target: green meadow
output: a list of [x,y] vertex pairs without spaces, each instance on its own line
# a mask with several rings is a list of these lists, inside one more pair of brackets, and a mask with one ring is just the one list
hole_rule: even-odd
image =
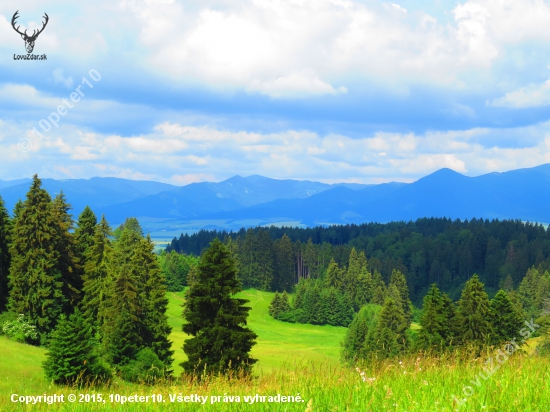
[[[44,378],[41,364],[45,357],[45,349],[15,343],[0,335],[0,411],[43,411],[50,410],[73,411],[158,411],[375,411],[546,411],[550,408],[549,359],[532,353],[536,339],[531,341],[524,354],[516,353],[506,358],[493,352],[477,359],[463,360],[449,355],[445,359],[413,356],[392,360],[376,365],[364,365],[358,369],[342,366],[339,361],[339,346],[347,329],[339,327],[290,324],[274,320],[268,314],[268,306],[273,294],[246,289],[239,296],[250,300],[249,326],[259,335],[252,353],[259,360],[253,378],[211,378],[199,382],[180,378],[154,386],[137,385],[115,380],[108,386],[97,388],[69,388],[53,386]],[[186,335],[181,331],[182,293],[170,293],[169,322],[173,329],[171,337],[175,353],[175,376],[179,376],[181,369],[177,364],[186,359],[181,348]],[[28,405],[10,400],[14,396],[63,395],[64,402]],[[77,396],[74,404],[68,401],[69,394]]]

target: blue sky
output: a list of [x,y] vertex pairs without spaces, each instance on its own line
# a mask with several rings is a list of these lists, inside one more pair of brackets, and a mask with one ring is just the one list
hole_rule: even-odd
[[[371,183],[415,180],[445,166],[470,176],[550,163],[550,2],[538,0],[401,1],[293,0],[206,1],[136,0],[80,2],[3,0],[0,6],[0,180],[28,177],[33,174],[60,179],[105,176],[156,180],[176,184],[221,180],[236,175],[262,174],[269,177]],[[14,60],[14,55],[26,54],[23,41],[10,24],[15,10],[19,10],[18,25],[30,31],[41,27],[44,11],[51,19],[36,41],[34,54],[47,54],[47,61]],[[69,99],[79,86],[82,95],[76,103]]]

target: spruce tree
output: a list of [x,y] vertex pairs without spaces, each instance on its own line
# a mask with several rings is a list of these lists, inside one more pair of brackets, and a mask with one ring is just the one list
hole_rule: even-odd
[[41,186],[41,182],[37,175],[34,175],[32,184],[23,206],[19,208],[12,234],[12,242],[10,248],[11,261],[9,279],[10,294],[8,304],[12,311],[28,316],[30,322],[36,327],[39,334],[41,343],[46,343],[48,336],[54,328],[59,317],[63,310],[66,300],[62,292],[63,284],[62,274],[59,269],[59,251],[56,244],[58,237],[58,222],[55,217],[50,196]]
[[342,353],[342,358],[346,361],[352,363],[360,359],[366,358],[364,353],[367,336],[369,331],[367,319],[365,315],[365,311],[361,310],[356,314],[347,331],[346,335],[342,344],[343,348]]
[[290,239],[285,233],[279,241],[274,245],[276,258],[276,270],[277,274],[273,289],[279,291],[291,291],[294,285],[295,273],[294,261],[292,243]]
[[249,353],[255,342],[257,335],[246,327],[249,308],[245,306],[248,300],[231,297],[241,290],[234,262],[224,245],[216,238],[204,253],[198,266],[197,281],[188,289],[183,313],[186,322],[183,326],[183,331],[192,337],[184,342],[183,349],[189,359],[181,364],[185,372],[199,374],[204,372],[209,373],[225,373],[231,370],[242,369],[244,373],[249,373],[253,365],[257,360],[250,357]]
[[262,228],[257,235],[257,241],[258,249],[256,252],[259,273],[256,273],[257,283],[259,289],[265,291],[270,291],[273,283],[274,269],[274,256],[273,241],[272,241],[268,230]]
[[171,332],[171,328],[168,323],[168,318],[166,314],[169,302],[166,293],[165,279],[159,267],[158,262],[154,253],[154,245],[149,235],[137,245],[133,256],[135,265],[138,269],[144,288],[141,292],[143,315],[143,327],[142,334],[144,347],[151,349],[165,366],[167,371],[171,368],[173,359],[173,352],[171,349],[171,342],[168,338]]
[[371,342],[367,341],[364,352],[374,354],[378,359],[391,358],[405,351],[409,344],[409,341],[406,332],[409,326],[401,304],[388,296],[380,312],[377,323],[373,331]]
[[77,382],[84,383],[95,378],[106,378],[108,374],[107,370],[98,359],[97,353],[96,342],[92,337],[90,326],[86,322],[78,307],[72,315],[68,318],[62,315],[55,329],[51,335],[51,339],[45,361],[43,366],[47,379],[58,384],[73,384]]
[[440,350],[444,347],[449,326],[447,323],[447,315],[445,309],[445,301],[443,295],[434,282],[423,300],[422,317],[420,322],[421,326],[418,336],[417,345],[419,349],[428,350]]
[[374,270],[371,280],[370,291],[371,299],[371,303],[379,305],[383,305],[384,303],[387,292],[386,284],[385,284],[381,274],[378,270]]
[[318,256],[317,249],[313,242],[311,238],[309,238],[304,250],[304,262],[307,267],[308,275],[309,278],[315,279],[319,278],[319,271]]
[[11,234],[11,221],[7,210],[5,207],[3,199],[0,196],[0,312],[4,311],[6,308],[8,296],[8,282],[9,270],[11,258],[9,252],[9,246]]
[[278,292],[276,292],[269,306],[268,313],[269,311],[270,316],[271,316],[276,319],[281,311],[281,298]]
[[491,342],[492,344],[499,345],[512,339],[519,336],[519,332],[523,325],[523,321],[520,315],[514,307],[507,294],[504,290],[501,289],[490,302],[491,310],[492,337]]
[[285,290],[282,295],[281,298],[281,312],[289,312],[291,309],[287,292]]
[[333,287],[341,290],[343,286],[344,271],[340,269],[338,264],[332,258],[326,272],[324,280],[326,287]]
[[134,359],[139,351],[144,347],[143,336],[144,323],[143,312],[143,297],[141,293],[144,289],[143,279],[135,262],[134,254],[142,238],[136,231],[130,228],[124,228],[114,248],[112,268],[113,283],[112,290],[105,305],[105,322],[102,327],[103,343],[105,350],[113,365],[124,365]]
[[407,327],[409,327],[411,323],[412,319],[412,303],[409,296],[409,289],[405,277],[401,271],[394,269],[392,272],[389,286],[394,285],[399,292],[399,296],[395,299],[401,306],[407,322]]
[[348,296],[351,302],[355,302],[358,294],[359,277],[364,268],[366,270],[366,261],[365,256],[363,252],[359,253],[356,252],[355,248],[352,248],[349,258],[349,262],[348,266],[347,271],[343,280],[343,287],[344,291]]
[[458,307],[456,319],[457,321],[457,338],[463,344],[469,344],[479,348],[488,343],[492,330],[490,320],[491,311],[488,297],[483,284],[475,273],[467,282],[462,292]]
[[251,227],[246,231],[244,239],[239,246],[239,255],[241,259],[241,265],[239,273],[244,288],[260,288],[260,281],[259,276],[260,270],[258,237],[253,229]]
[[95,229],[98,223],[97,218],[93,211],[87,205],[79,216],[74,232],[75,248],[77,258],[83,267],[86,263],[86,256],[88,249],[94,244]]
[[367,358],[367,341],[369,334],[373,335],[374,329],[378,321],[379,316],[382,306],[369,304],[362,307],[360,311],[354,316],[342,344],[342,358],[346,361],[351,363],[358,360]]
[[55,241],[56,248],[59,252],[58,269],[61,274],[63,281],[63,293],[66,299],[66,302],[64,310],[66,314],[71,313],[81,298],[82,280],[82,274],[81,267],[75,254],[76,247],[72,233],[73,227],[73,221],[71,215],[67,212],[72,208],[67,202],[62,191],[55,197],[52,203],[52,208],[56,222],[56,227],[57,235]]
[[112,267],[113,251],[109,238],[112,233],[109,225],[104,216],[95,228],[92,243],[89,248],[85,251],[84,256],[85,262],[83,280],[83,298],[81,303],[83,315],[87,321],[92,327],[92,333],[94,337],[103,326],[106,320],[107,314],[107,302],[112,295],[113,285]]

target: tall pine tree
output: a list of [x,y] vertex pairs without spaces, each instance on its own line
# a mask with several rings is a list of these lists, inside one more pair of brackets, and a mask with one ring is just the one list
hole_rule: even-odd
[[399,296],[396,298],[396,302],[400,304],[403,310],[404,315],[407,323],[407,327],[409,327],[412,321],[412,303],[409,296],[409,289],[405,277],[401,271],[394,269],[391,275],[389,287],[393,285],[396,287],[399,292]]
[[183,326],[183,331],[192,337],[184,342],[183,349],[189,359],[181,364],[186,373],[225,373],[231,370],[241,369],[246,373],[250,372],[252,367],[256,360],[250,357],[249,353],[255,342],[257,335],[246,327],[249,307],[243,306],[249,301],[231,297],[241,290],[234,262],[224,245],[216,238],[204,253],[197,269],[197,281],[188,289],[183,312],[186,322]]
[[142,280],[144,288],[141,292],[143,316],[144,321],[142,334],[144,346],[151,349],[158,357],[161,362],[166,366],[167,370],[171,367],[174,353],[171,349],[171,341],[167,338],[171,332],[171,328],[168,324],[168,318],[166,314],[168,306],[168,299],[166,295],[165,279],[159,267],[157,258],[154,253],[154,245],[149,235],[137,245],[133,257],[134,263]]
[[137,354],[144,346],[144,341],[143,331],[144,327],[143,310],[143,297],[139,295],[143,288],[143,281],[134,262],[134,254],[142,237],[135,231],[130,228],[124,228],[114,248],[112,269],[113,281],[112,291],[105,305],[106,307],[105,322],[102,327],[103,345],[108,357],[113,365],[123,366],[135,359]]
[[58,269],[61,274],[63,282],[63,293],[66,299],[66,302],[64,310],[66,314],[71,314],[81,298],[82,278],[81,267],[75,254],[76,248],[72,232],[73,228],[73,221],[71,215],[67,212],[72,208],[67,202],[65,196],[62,191],[53,199],[52,208],[56,222],[56,229],[57,235],[55,241],[56,248],[59,252]]
[[489,299],[477,274],[474,274],[471,279],[467,281],[465,286],[462,292],[457,311],[456,322],[457,327],[456,334],[460,343],[473,346],[478,348],[488,343],[492,330],[490,319],[491,312]]
[[112,235],[111,228],[103,215],[101,220],[95,228],[92,243],[84,254],[85,266],[84,264],[83,287],[83,298],[81,304],[84,316],[87,321],[92,327],[92,333],[94,337],[101,330],[107,319],[107,303],[112,294],[114,280],[112,274],[113,249],[109,237]]
[[446,305],[446,301],[444,296],[434,282],[423,300],[422,317],[420,322],[421,326],[418,336],[417,345],[419,349],[428,350],[434,350],[439,351],[443,349],[448,340],[449,330],[450,327]]
[[276,260],[276,276],[274,280],[274,284],[273,289],[277,291],[285,291],[290,292],[293,287],[295,276],[295,272],[293,252],[292,243],[290,239],[285,233],[280,240],[279,240],[274,244]]
[[491,310],[492,337],[491,342],[492,344],[499,345],[512,339],[519,336],[519,332],[523,325],[523,320],[509,298],[507,293],[501,289],[490,302]]
[[58,224],[53,209],[50,196],[41,186],[41,182],[37,175],[34,175],[32,184],[22,208],[19,209],[12,234],[12,241],[10,249],[11,261],[9,280],[10,291],[9,304],[10,309],[16,313],[25,314],[36,328],[39,334],[41,343],[46,343],[48,336],[54,328],[59,317],[63,310],[66,300],[62,292],[63,278],[59,266],[60,257],[56,242],[58,238]]
[[79,216],[74,232],[75,248],[76,256],[83,267],[86,263],[86,254],[89,249],[94,243],[95,229],[98,223],[97,218],[93,211],[87,205]]

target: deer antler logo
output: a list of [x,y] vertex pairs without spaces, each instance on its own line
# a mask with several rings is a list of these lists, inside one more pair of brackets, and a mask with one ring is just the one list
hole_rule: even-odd
[[30,36],[27,35],[27,30],[24,32],[19,31],[19,26],[15,27],[16,21],[18,17],[18,11],[16,11],[13,17],[11,22],[12,26],[17,33],[19,33],[25,42],[25,46],[28,53],[32,53],[34,48],[35,42],[39,34],[43,31],[47,24],[49,20],[48,16],[45,12],[45,21],[41,29],[37,31],[33,29],[33,34]]

